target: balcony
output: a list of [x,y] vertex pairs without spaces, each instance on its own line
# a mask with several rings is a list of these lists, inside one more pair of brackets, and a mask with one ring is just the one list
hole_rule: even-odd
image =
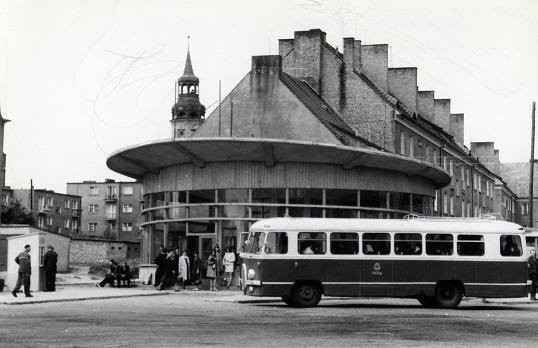
[[118,215],[114,212],[115,213],[106,213],[105,216],[105,220],[116,220],[117,216]]
[[73,209],[72,212],[72,217],[80,217],[81,215],[81,209]]
[[116,202],[117,200],[117,195],[114,193],[109,193],[111,194],[106,194],[104,199],[106,203],[107,202]]
[[45,214],[50,212],[53,208],[53,207],[49,205],[44,205],[46,206],[40,206],[38,211],[39,211],[40,214]]

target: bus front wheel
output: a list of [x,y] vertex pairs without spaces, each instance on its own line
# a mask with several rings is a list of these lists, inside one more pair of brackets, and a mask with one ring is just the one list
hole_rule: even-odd
[[456,282],[441,282],[437,284],[435,291],[435,299],[437,304],[439,308],[449,309],[450,308],[456,308],[460,303],[462,299],[464,291],[461,285]]
[[321,298],[322,292],[320,286],[312,282],[306,282],[302,283],[299,283],[294,286],[292,290],[292,299],[295,306],[298,307],[303,308],[316,306],[319,302]]

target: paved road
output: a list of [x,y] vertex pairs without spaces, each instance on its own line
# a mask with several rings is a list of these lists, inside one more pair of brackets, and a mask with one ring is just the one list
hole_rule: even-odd
[[477,302],[463,302],[458,310],[423,309],[415,300],[377,299],[325,300],[317,308],[301,309],[288,308],[280,302],[234,303],[230,298],[208,294],[195,295],[175,294],[164,296],[98,300],[14,306],[0,305],[0,346],[11,347],[30,346],[34,347],[51,346],[194,346],[337,346],[351,345],[408,346],[536,346],[538,339],[538,304],[484,304]]

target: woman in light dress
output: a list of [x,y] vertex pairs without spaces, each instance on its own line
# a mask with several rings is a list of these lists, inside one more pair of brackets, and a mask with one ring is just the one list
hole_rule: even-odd
[[216,253],[214,249],[208,259],[207,271],[206,275],[209,279],[210,283],[210,291],[217,291],[216,285],[217,267],[217,262]]
[[226,282],[227,288],[230,288],[232,281],[234,269],[235,259],[235,254],[232,249],[231,247],[228,247],[226,253],[225,251],[224,260],[225,269],[227,284]]

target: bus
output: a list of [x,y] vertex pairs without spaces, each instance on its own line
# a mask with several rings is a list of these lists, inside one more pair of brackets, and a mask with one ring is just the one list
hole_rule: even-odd
[[416,298],[424,307],[456,308],[464,297],[527,297],[528,276],[527,263],[529,252],[523,246],[525,241],[523,228],[516,224],[504,221],[452,218],[372,219],[291,218],[285,217],[260,220],[252,224],[242,257],[240,284],[246,295],[257,296],[280,297],[287,305],[297,307],[312,307],[318,304],[322,296]]

